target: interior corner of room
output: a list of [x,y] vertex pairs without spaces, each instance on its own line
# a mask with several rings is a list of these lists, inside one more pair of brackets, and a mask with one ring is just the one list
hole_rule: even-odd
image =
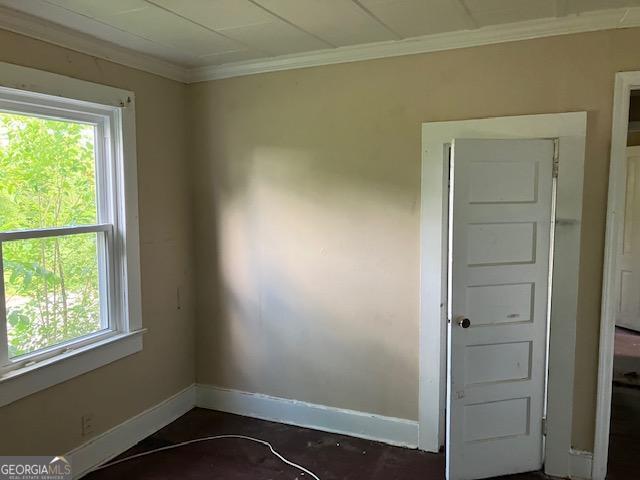
[[640,447],[640,237],[638,164],[640,146],[640,1],[636,0],[546,0],[542,1],[478,0],[184,0],[0,0],[0,479],[7,468],[42,464],[68,479],[148,478],[441,480],[572,478],[577,480],[634,479]]

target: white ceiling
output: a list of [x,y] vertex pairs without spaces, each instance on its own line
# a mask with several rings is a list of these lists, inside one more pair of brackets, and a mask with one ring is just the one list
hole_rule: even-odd
[[640,0],[0,0],[0,5],[61,25],[70,29],[171,63],[179,67],[188,69],[267,59],[286,55],[338,49],[342,47],[400,40],[447,32],[471,31],[486,27],[543,18],[563,18],[598,10],[640,6]]

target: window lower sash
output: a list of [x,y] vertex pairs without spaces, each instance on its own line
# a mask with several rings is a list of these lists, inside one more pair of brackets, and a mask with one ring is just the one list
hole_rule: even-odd
[[[114,228],[112,224],[95,224],[69,227],[61,227],[42,229],[21,230],[0,232],[0,379],[7,373],[95,343],[100,342],[112,336],[127,332],[120,327],[122,323],[110,317],[115,310],[112,305],[114,301],[114,278],[110,256],[114,254],[113,245],[113,234]],[[88,233],[102,234],[97,245],[98,276],[100,295],[100,307],[101,329],[89,334],[77,337],[36,350],[10,359],[7,325],[6,292],[5,293],[3,242],[61,237],[83,234]]]

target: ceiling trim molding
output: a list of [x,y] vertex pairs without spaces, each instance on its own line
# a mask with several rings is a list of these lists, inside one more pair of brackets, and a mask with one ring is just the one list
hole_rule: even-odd
[[261,73],[383,58],[448,50],[577,33],[640,26],[640,7],[591,12],[559,18],[549,18],[484,27],[478,29],[435,34],[401,40],[373,43],[269,58],[221,65],[195,68],[189,70],[189,83],[235,77]]
[[405,39],[342,47],[233,63],[192,68],[188,68],[108,42],[37,17],[0,5],[0,28],[41,40],[80,52],[185,83],[193,83],[270,72],[399,56],[433,52],[569,34],[640,26],[640,7],[604,10],[557,18],[550,18],[484,27],[478,29],[443,33]]
[[190,78],[189,69],[183,67],[170,62],[129,49],[46,20],[0,5],[0,28],[60,46],[83,53],[181,82],[188,83]]

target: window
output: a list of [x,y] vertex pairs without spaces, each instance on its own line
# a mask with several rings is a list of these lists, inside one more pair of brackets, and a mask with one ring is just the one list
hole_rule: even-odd
[[[0,86],[0,389],[0,406],[35,390],[30,384],[47,385],[51,382],[21,380],[13,390],[3,383],[65,360],[64,368],[57,367],[56,376],[64,379],[87,370],[87,365],[96,367],[142,348],[139,337],[127,347],[113,345],[140,332],[139,277],[136,212],[135,145],[133,135],[133,95],[128,92],[7,64],[0,64],[0,72],[29,84],[24,77],[35,77],[37,92]],[[50,88],[57,93],[61,88],[74,97],[54,96],[42,92]],[[68,360],[92,352],[95,358],[76,358],[76,366]]]

